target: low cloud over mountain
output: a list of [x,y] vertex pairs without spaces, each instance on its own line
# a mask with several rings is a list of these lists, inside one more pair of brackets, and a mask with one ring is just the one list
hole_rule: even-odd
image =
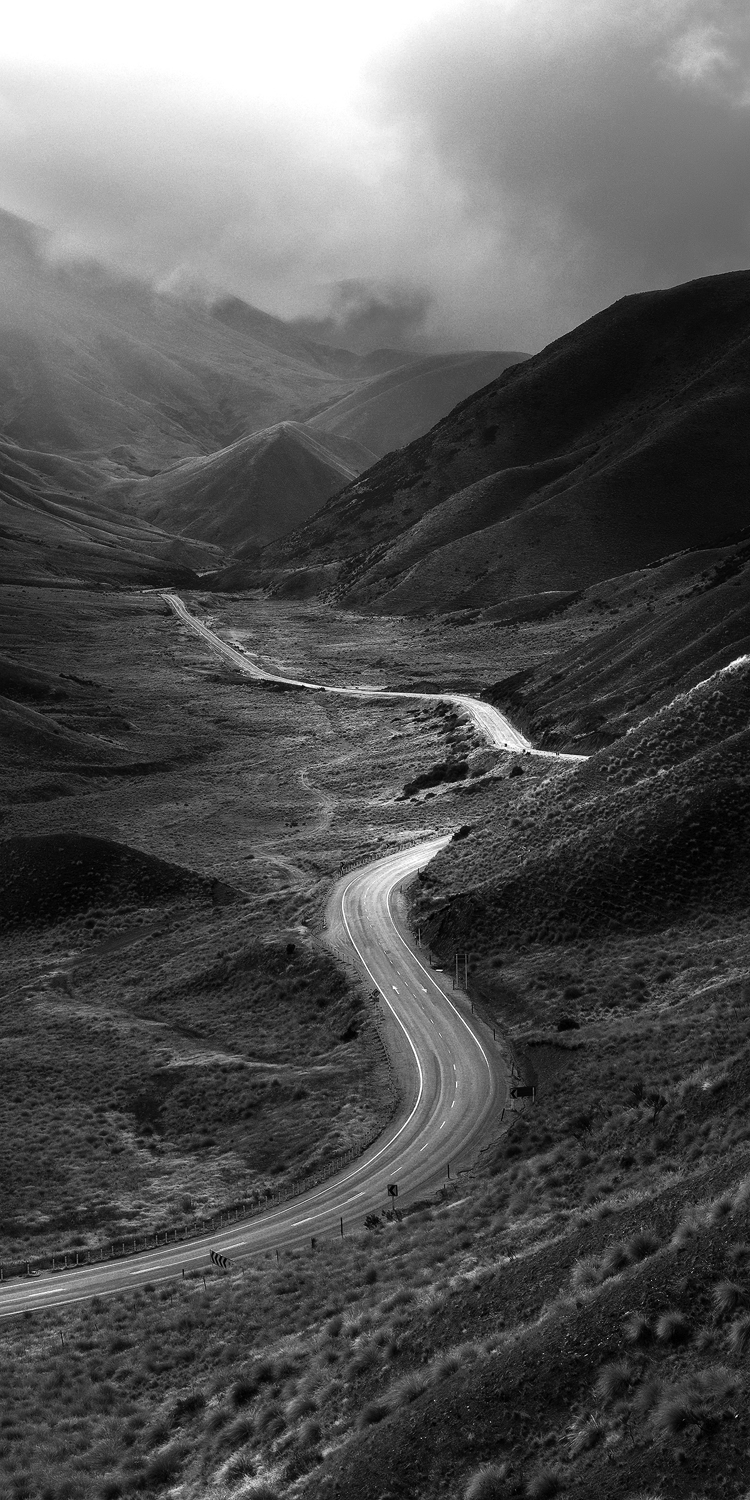
[[286,41],[304,99],[259,97],[228,54],[246,45],[247,67],[259,69],[257,38],[228,32],[220,3],[199,77],[144,56],[144,71],[102,72],[6,64],[0,72],[0,202],[53,227],[55,255],[95,254],[162,281],[199,274],[280,315],[304,317],[319,335],[353,337],[359,349],[416,340],[419,347],[539,347],[623,293],[744,266],[750,246],[746,207],[750,188],[749,18],[737,0],[640,0],[542,0],[536,5],[465,0],[461,3],[419,7],[411,31],[387,42],[353,81],[343,71],[337,88],[314,84],[321,57],[305,58],[293,35]]

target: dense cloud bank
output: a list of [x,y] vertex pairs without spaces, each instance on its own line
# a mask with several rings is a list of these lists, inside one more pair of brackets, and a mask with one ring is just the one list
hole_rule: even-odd
[[310,331],[365,347],[385,343],[536,348],[623,293],[747,265],[750,240],[750,19],[745,4],[713,0],[544,0],[534,3],[468,0],[441,8],[375,59],[344,107],[326,98],[317,109],[273,106],[207,79],[199,90],[184,79],[4,67],[0,73],[0,203],[55,228],[53,251],[62,256],[94,253],[170,286],[205,278],[285,316],[309,318]]

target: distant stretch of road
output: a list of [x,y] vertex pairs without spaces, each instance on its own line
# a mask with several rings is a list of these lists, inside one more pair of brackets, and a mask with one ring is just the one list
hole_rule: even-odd
[[586,756],[537,749],[501,712],[489,704],[462,693],[435,693],[378,688],[371,686],[333,686],[269,672],[256,664],[234,645],[224,640],[209,627],[190,613],[183,601],[175,594],[165,593],[163,597],[180,620],[209,644],[214,651],[223,656],[236,668],[254,678],[315,691],[362,698],[398,699],[402,698],[449,702],[465,710],[492,747],[502,750],[576,762],[586,760]]
[[346,943],[372,992],[377,992],[389,1045],[398,1061],[401,1103],[397,1116],[370,1149],[335,1176],[252,1220],[240,1221],[199,1239],[167,1244],[129,1258],[8,1281],[0,1286],[0,1320],[22,1312],[62,1306],[97,1295],[105,1297],[140,1285],[181,1277],[182,1271],[207,1270],[211,1248],[228,1256],[235,1266],[262,1252],[310,1245],[315,1237],[349,1232],[361,1225],[365,1215],[389,1207],[388,1183],[396,1183],[400,1203],[435,1191],[471,1157],[489,1126],[498,1123],[507,1093],[505,1064],[490,1030],[473,1019],[468,1003],[452,991],[451,977],[431,969],[396,914],[398,888],[445,845],[446,836],[353,870],[338,881],[327,905],[327,927],[335,943]]

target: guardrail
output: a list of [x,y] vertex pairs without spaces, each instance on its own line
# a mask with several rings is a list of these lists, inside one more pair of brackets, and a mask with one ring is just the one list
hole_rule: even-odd
[[377,1129],[306,1178],[294,1182],[281,1192],[273,1194],[264,1201],[240,1201],[211,1215],[186,1224],[173,1226],[146,1234],[126,1235],[97,1246],[73,1250],[52,1252],[40,1257],[21,1258],[0,1264],[0,1282],[12,1277],[27,1276],[44,1271],[57,1272],[130,1257],[169,1243],[183,1243],[214,1235],[223,1225],[244,1220],[250,1222],[284,1203],[302,1195],[334,1175],[351,1162],[362,1156],[383,1132],[385,1126],[381,1123]]
[[[45,1271],[57,1272],[129,1257],[149,1251],[169,1243],[184,1243],[215,1234],[225,1224],[250,1221],[287,1201],[299,1196],[333,1176],[352,1161],[362,1156],[382,1134],[387,1125],[381,1124],[371,1134],[335,1157],[317,1173],[293,1183],[286,1189],[261,1201],[240,1201],[190,1223],[166,1227],[150,1233],[128,1234],[97,1246],[55,1251],[40,1257],[20,1257],[0,1264],[0,1282],[9,1278],[27,1276]],[[366,990],[371,1003],[369,1018],[373,1023],[376,1038],[395,1090],[389,1118],[393,1115],[398,1102],[396,1081],[391,1058],[382,1033],[378,997]],[[352,974],[363,988],[367,988],[365,977],[343,949],[331,944],[334,955]],[[373,861],[369,854],[340,866],[339,875]],[[324,918],[318,930],[325,931],[326,923]]]

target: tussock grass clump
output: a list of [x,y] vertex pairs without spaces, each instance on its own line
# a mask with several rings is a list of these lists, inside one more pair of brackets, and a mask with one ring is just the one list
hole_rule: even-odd
[[716,1428],[726,1413],[730,1410],[739,1391],[740,1381],[736,1373],[721,1366],[716,1366],[688,1375],[680,1382],[665,1387],[651,1414],[651,1422],[655,1433],[663,1438],[673,1438],[692,1425],[705,1435]]
[[604,1365],[600,1371],[595,1382],[594,1389],[597,1400],[603,1405],[609,1405],[625,1394],[633,1379],[633,1368],[628,1360],[619,1360]]
[[391,1386],[385,1397],[391,1411],[411,1403],[419,1398],[431,1383],[429,1372],[416,1370],[407,1373]]
[[187,1455],[186,1446],[182,1443],[173,1443],[154,1454],[145,1466],[144,1474],[147,1485],[153,1487],[161,1487],[174,1480],[185,1462]]
[[257,1478],[248,1480],[234,1495],[232,1500],[281,1500],[281,1491],[272,1483],[266,1479]]
[[682,1312],[670,1310],[662,1314],[659,1318],[656,1325],[656,1336],[661,1343],[672,1345],[680,1345],[688,1342],[691,1335],[691,1324]]
[[[654,1254],[659,1247],[659,1241],[656,1235],[648,1231],[639,1230],[626,1241],[616,1242],[609,1246],[601,1257],[585,1256],[576,1261],[571,1272],[571,1285],[574,1290],[583,1290],[594,1287]],[[605,1217],[612,1213],[611,1205],[600,1206],[607,1209],[607,1215],[597,1212],[594,1217]]]
[[357,1420],[357,1426],[361,1429],[380,1422],[390,1415],[391,1409],[390,1404],[382,1398],[369,1401],[362,1409]]
[[641,1417],[646,1417],[658,1407],[664,1392],[664,1383],[658,1376],[652,1375],[640,1384],[636,1392],[633,1404],[633,1408],[636,1414]]
[[300,1448],[305,1449],[315,1446],[320,1440],[322,1431],[320,1422],[312,1416],[301,1423],[297,1433],[297,1442]]
[[558,1469],[547,1466],[538,1469],[530,1475],[527,1481],[525,1491],[528,1500],[549,1500],[560,1492],[563,1487],[562,1477]]
[[223,1471],[223,1479],[225,1483],[234,1484],[254,1477],[256,1468],[255,1458],[251,1450],[246,1449],[234,1454],[228,1461]]
[[285,1414],[287,1422],[292,1425],[299,1420],[312,1414],[317,1411],[317,1403],[309,1393],[303,1392],[291,1399],[286,1408]]
[[651,1326],[647,1318],[642,1313],[632,1312],[625,1321],[623,1328],[624,1336],[627,1342],[633,1345],[642,1345],[647,1343],[652,1336]]
[[698,1409],[694,1393],[687,1387],[681,1390],[673,1390],[663,1396],[652,1413],[652,1423],[657,1434],[667,1437],[674,1437],[697,1418]]
[[744,1357],[750,1350],[750,1314],[746,1313],[733,1322],[729,1331],[729,1346],[732,1353],[738,1357]]
[[463,1492],[463,1500],[505,1500],[509,1493],[507,1481],[508,1470],[505,1464],[486,1463],[480,1466],[468,1479]]
[[715,1319],[720,1321],[732,1315],[740,1307],[744,1305],[746,1300],[743,1288],[738,1283],[729,1281],[722,1281],[715,1286],[712,1293],[712,1300]]
[[592,1256],[580,1258],[574,1265],[571,1274],[571,1285],[575,1290],[589,1288],[595,1286],[598,1281],[598,1268],[599,1264],[596,1258]]
[[569,1450],[571,1459],[575,1459],[585,1452],[589,1451],[603,1441],[607,1430],[604,1424],[597,1417],[591,1417],[572,1436]]

